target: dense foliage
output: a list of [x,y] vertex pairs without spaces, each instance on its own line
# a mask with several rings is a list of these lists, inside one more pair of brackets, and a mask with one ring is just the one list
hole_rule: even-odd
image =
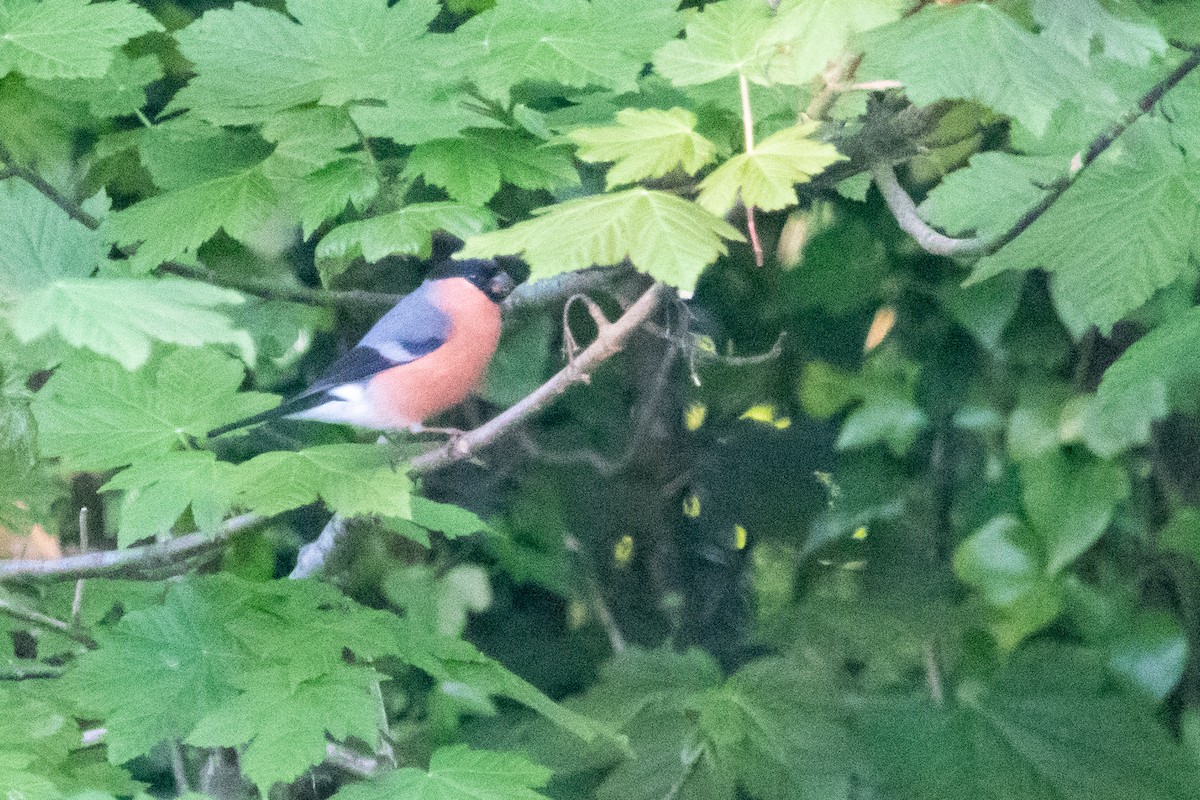
[[[532,800],[544,798],[1171,800],[1200,794],[1200,307],[1200,15],[1190,0],[719,0],[261,0],[0,0],[0,534],[15,560],[0,562],[0,794],[25,800],[147,797]],[[458,241],[470,257],[517,257],[519,289],[486,386],[447,422],[471,429],[511,406],[521,412],[492,435],[452,441],[285,421],[210,440],[207,430],[270,407],[308,382]],[[589,380],[530,395],[574,358],[586,359]],[[288,579],[302,547],[318,577]],[[323,531],[337,546],[305,547]]]

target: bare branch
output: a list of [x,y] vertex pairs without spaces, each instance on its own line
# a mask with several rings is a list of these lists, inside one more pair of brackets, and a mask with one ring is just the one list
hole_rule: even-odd
[[317,539],[301,548],[298,556],[296,565],[287,578],[292,579],[301,579],[309,577],[321,568],[341,537],[345,534],[348,524],[347,518],[338,513],[334,513]]
[[899,183],[891,165],[885,161],[876,161],[871,167],[871,173],[886,203],[902,230],[911,235],[923,249],[932,254],[944,256],[972,256],[982,254],[989,244],[983,238],[957,239],[938,232],[921,219],[913,200]]
[[15,156],[4,144],[0,142],[0,160],[6,164],[5,174],[9,177],[17,177],[24,181],[54,203],[74,220],[91,229],[99,228],[99,222],[96,218],[84,211],[82,207],[64,195],[56,188],[45,180],[33,170],[15,163]]
[[622,316],[600,331],[594,341],[553,377],[520,401],[488,422],[439,448],[416,457],[411,464],[411,470],[420,473],[434,470],[466,458],[495,441],[547,406],[573,384],[584,381],[597,366],[620,350],[626,340],[656,309],[667,290],[659,284],[654,284],[629,307]]
[[175,564],[185,559],[205,553],[222,545],[224,541],[237,533],[262,523],[264,518],[255,514],[247,514],[228,519],[216,534],[192,533],[165,542],[113,551],[100,551],[50,560],[0,560],[0,581],[18,578],[96,576],[116,573],[130,569],[141,573]]
[[90,648],[97,647],[95,640],[85,632],[64,621],[43,614],[35,610],[27,608],[7,598],[0,597],[0,612],[19,620],[56,631]]
[[1136,106],[1094,139],[1088,146],[1073,157],[1067,173],[1052,185],[1042,201],[1030,210],[1007,231],[989,245],[988,252],[995,252],[1015,239],[1047,211],[1070,187],[1081,172],[1112,145],[1133,123],[1150,111],[1163,95],[1200,65],[1200,48],[1190,47],[1190,54],[1178,67],[1156,84],[1141,98]]

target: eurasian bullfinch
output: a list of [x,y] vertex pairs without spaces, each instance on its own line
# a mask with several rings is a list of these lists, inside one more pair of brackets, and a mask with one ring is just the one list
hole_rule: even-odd
[[381,318],[354,348],[335,361],[324,375],[306,390],[271,410],[216,428],[207,434],[212,437],[249,425],[281,417],[347,424],[381,430],[418,429],[424,420],[463,401],[480,382],[498,343],[501,325],[499,303],[514,287],[514,280],[493,261],[445,259],[426,281]]

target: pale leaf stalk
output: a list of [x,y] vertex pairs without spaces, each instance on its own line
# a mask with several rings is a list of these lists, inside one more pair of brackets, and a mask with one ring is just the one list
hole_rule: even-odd
[[[741,102],[745,152],[748,156],[754,154],[753,117],[748,85],[748,81],[744,73],[739,72],[739,87]],[[757,233],[755,216],[753,206],[746,204],[747,230],[753,251],[756,266],[760,267],[764,266],[764,252]]]

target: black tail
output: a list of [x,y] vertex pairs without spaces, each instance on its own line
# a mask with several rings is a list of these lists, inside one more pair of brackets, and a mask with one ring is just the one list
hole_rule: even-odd
[[286,400],[275,408],[214,428],[207,433],[207,438],[213,438],[235,430],[303,411],[313,408],[326,402],[329,398],[326,392],[319,391]]

